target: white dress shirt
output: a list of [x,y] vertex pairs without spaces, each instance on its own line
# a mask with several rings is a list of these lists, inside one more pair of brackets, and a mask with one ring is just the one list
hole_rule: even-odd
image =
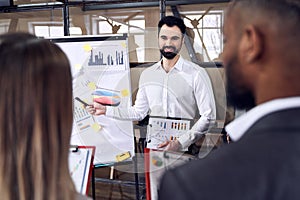
[[216,109],[214,97],[210,79],[205,69],[195,64],[180,57],[174,67],[167,73],[163,68],[161,62],[161,61],[146,69],[141,73],[139,84],[139,88],[134,106],[127,109],[115,107],[107,107],[106,115],[121,119],[132,120],[141,120],[148,114],[152,116],[169,117],[191,119],[195,119],[201,117],[187,133],[179,137],[178,140],[184,149],[197,140],[201,134],[205,133],[213,120],[214,123],[216,116]]
[[234,120],[225,127],[226,132],[227,132],[232,140],[235,141],[239,140],[250,127],[257,121],[264,116],[273,112],[282,110],[296,107],[300,107],[300,97],[291,97],[287,98],[284,98],[272,100],[261,104],[255,107]]

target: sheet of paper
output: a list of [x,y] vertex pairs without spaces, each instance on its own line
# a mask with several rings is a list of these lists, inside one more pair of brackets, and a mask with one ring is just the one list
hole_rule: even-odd
[[84,194],[86,194],[88,182],[89,180],[89,175],[92,158],[92,149],[86,148],[80,148],[75,152],[74,153],[71,149],[69,155],[69,166],[70,174],[72,178],[76,188],[77,192]]
[[158,195],[159,184],[162,177],[166,170],[170,169],[190,161],[197,158],[190,155],[186,155],[182,153],[152,150],[150,148],[149,153],[149,160],[145,163],[148,163],[149,167],[149,172],[147,172],[150,180],[150,185],[147,185],[147,190],[150,190],[151,198],[151,200],[157,200],[158,198],[157,193]]
[[[132,121],[128,120],[120,120],[103,116],[96,117],[89,114],[82,103],[74,99],[77,97],[88,104],[92,104],[95,98],[106,103],[113,102],[112,105],[124,108],[131,106],[131,85],[129,62],[128,53],[127,36],[121,35],[119,36],[113,36],[109,38],[106,36],[84,37],[66,37],[53,41],[57,43],[67,55],[72,66],[73,82],[74,110],[74,124],[70,143],[73,145],[92,146],[96,146],[94,164],[109,163],[116,162],[116,155],[129,151],[132,156],[134,156],[134,134]],[[103,93],[98,93],[100,89]],[[111,97],[111,93],[116,94]]]
[[181,135],[187,132],[190,128],[190,120],[181,120],[169,119],[157,117],[150,117],[148,126],[147,127],[147,147],[153,149],[157,149],[157,146],[162,143],[166,141],[175,140]]

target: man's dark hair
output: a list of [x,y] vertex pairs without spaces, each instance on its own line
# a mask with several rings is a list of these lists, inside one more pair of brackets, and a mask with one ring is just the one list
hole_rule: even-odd
[[158,32],[160,32],[161,27],[166,24],[169,27],[177,26],[181,31],[183,35],[186,33],[186,27],[183,20],[180,18],[173,16],[167,16],[165,17],[164,17],[159,21],[158,26]]

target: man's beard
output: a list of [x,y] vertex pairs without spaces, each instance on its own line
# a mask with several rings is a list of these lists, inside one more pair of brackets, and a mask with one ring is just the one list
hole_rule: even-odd
[[[161,54],[167,59],[171,60],[172,59],[178,54],[178,50],[173,46],[165,46],[161,49],[160,50]],[[167,48],[172,48],[173,50],[173,52],[165,52],[166,47]]]
[[[227,99],[229,104],[239,109],[245,109],[247,110],[253,108],[255,105],[255,99],[253,93],[247,88],[241,84],[239,84],[239,82],[241,83],[242,78],[238,72],[237,68],[243,66],[238,66],[239,64],[237,57],[236,56],[230,61],[229,61],[227,65],[225,70],[226,72],[227,82],[226,86],[227,92]],[[236,63],[236,69],[233,68]]]

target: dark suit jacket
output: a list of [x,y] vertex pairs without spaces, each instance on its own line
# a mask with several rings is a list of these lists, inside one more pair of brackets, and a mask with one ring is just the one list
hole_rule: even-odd
[[300,108],[274,112],[262,118],[251,127],[239,141],[225,146],[214,151],[207,157],[203,159],[190,162],[182,166],[169,171],[163,176],[159,191],[159,200],[191,200],[196,199],[205,200],[209,199],[218,200],[255,200],[259,199],[264,200],[300,200]]

